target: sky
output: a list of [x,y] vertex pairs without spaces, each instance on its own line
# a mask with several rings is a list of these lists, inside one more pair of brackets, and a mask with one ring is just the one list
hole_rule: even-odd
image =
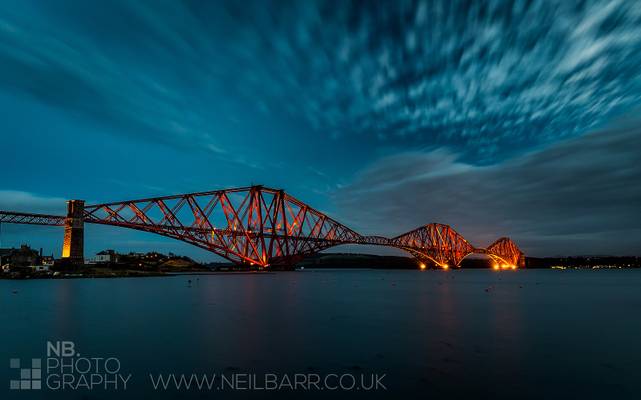
[[[259,184],[282,189],[361,233],[395,236],[428,222],[448,223],[476,246],[486,246],[500,236],[511,236],[528,256],[604,254],[641,255],[641,23],[641,3],[637,1],[299,1],[54,1],[6,0],[0,3],[0,98],[1,120],[0,209],[63,214],[67,198],[95,203]],[[86,256],[101,250],[178,252],[202,260],[216,260],[212,254],[160,236],[114,228],[89,226],[86,233]],[[2,247],[28,243],[58,256],[62,240],[61,228],[2,225]]]

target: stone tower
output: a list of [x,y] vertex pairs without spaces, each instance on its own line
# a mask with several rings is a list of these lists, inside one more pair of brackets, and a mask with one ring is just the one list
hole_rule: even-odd
[[83,216],[84,212],[84,200],[69,200],[67,203],[67,216],[65,220],[65,225],[64,240],[62,252],[62,258],[68,260],[73,264],[80,265],[84,264],[84,220]]

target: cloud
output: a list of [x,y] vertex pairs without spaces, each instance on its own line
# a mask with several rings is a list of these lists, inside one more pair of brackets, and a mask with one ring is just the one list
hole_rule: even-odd
[[[57,240],[62,240],[62,230],[58,227],[48,227],[32,225],[13,224],[3,223],[1,229],[1,242],[3,247],[11,246],[15,247],[25,243],[31,244],[35,248],[44,247],[48,252],[58,248]],[[0,211],[11,211],[57,215],[66,215],[66,199],[55,197],[42,196],[28,192],[11,190],[0,190]]]
[[484,246],[500,236],[510,236],[530,255],[622,254],[641,255],[641,229],[637,223],[641,214],[641,130],[638,121],[628,121],[606,130],[567,140],[551,147],[491,166],[473,166],[460,161],[451,153],[441,150],[421,153],[415,152],[384,158],[364,169],[353,183],[335,194],[342,221],[351,223],[354,228],[363,227],[368,232],[395,236],[420,225],[432,222],[448,223],[475,245]]
[[29,2],[8,6],[0,20],[0,87],[29,94],[46,103],[120,127],[123,133],[178,147],[201,148],[222,159],[235,152],[228,148],[236,138],[221,134],[232,124],[269,117],[278,121],[300,120],[307,132],[320,133],[330,138],[358,137],[359,143],[410,147],[443,146],[468,154],[475,164],[489,164],[532,145],[580,135],[641,102],[641,13],[633,1],[595,1],[580,5],[563,1],[529,2],[488,1],[471,3],[446,0],[431,2],[395,2],[375,7],[363,7],[357,2],[279,2],[275,4],[236,2],[141,2],[113,1],[99,7],[88,3],[69,1],[33,6]]
[[[67,23],[61,15],[46,6],[33,10],[25,4],[5,10],[0,20],[0,88],[8,91],[27,94],[40,101],[74,115],[84,116],[115,129],[109,131],[119,135],[133,137],[182,149],[197,149],[222,158],[225,152],[216,138],[217,124],[211,120],[220,115],[213,112],[203,113],[204,104],[194,101],[195,94],[190,92],[173,76],[148,66],[143,67],[133,57],[125,57],[107,43],[107,38],[99,38],[83,29],[72,29],[81,19]],[[110,23],[117,24],[122,21],[115,20],[120,12],[128,14],[125,19],[132,21],[142,18],[138,9],[114,2],[112,10],[105,10],[104,16]],[[133,52],[139,50],[133,42],[125,41],[119,45]],[[174,54],[161,58],[157,54],[148,56],[165,65]],[[155,33],[149,23],[139,22],[148,28],[149,41]],[[68,11],[73,2],[59,3],[59,9]],[[181,73],[190,74],[190,68],[186,65]],[[166,46],[177,45],[167,38]]]
[[66,215],[66,199],[55,197],[48,197],[22,191],[6,190],[0,190],[0,210],[49,214],[58,215]]

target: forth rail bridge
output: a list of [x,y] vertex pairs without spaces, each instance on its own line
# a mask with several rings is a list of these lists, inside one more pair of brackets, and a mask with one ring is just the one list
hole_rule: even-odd
[[428,262],[445,269],[458,266],[463,258],[474,253],[487,254],[494,262],[494,268],[516,268],[524,265],[524,255],[510,238],[503,237],[484,249],[472,245],[448,225],[431,223],[393,238],[378,236],[364,236],[280,190],[257,186],[245,187],[91,205],[81,200],[68,200],[66,216],[0,211],[0,223],[64,226],[63,259],[75,264],[84,264],[84,223],[116,226],[154,233],[186,242],[217,254],[239,265],[263,268],[290,268],[304,257],[337,245],[354,244],[389,246],[404,250],[418,259],[423,269]]

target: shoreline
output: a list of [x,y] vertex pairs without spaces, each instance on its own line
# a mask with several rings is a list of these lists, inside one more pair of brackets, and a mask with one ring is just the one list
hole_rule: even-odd
[[99,274],[87,273],[89,274],[75,273],[61,273],[60,275],[44,274],[40,273],[31,275],[21,276],[5,276],[6,274],[0,274],[0,280],[52,280],[75,279],[104,279],[127,278],[165,277],[180,276],[193,276],[216,275],[242,275],[257,274],[261,275],[270,274],[275,274],[275,271],[180,271],[172,272],[174,271],[161,272],[157,271],[151,272],[127,271],[122,273]]
[[[255,270],[249,271],[153,271],[146,272],[142,271],[122,271],[119,273],[106,273],[98,274],[92,273],[84,274],[75,272],[61,273],[57,275],[38,273],[32,275],[20,276],[7,276],[10,274],[0,274],[0,280],[53,280],[76,279],[102,279],[162,277],[189,276],[224,275],[274,275],[279,272],[316,272],[342,270],[349,270],[378,271],[382,270],[397,271],[416,271],[424,273],[430,271],[443,271],[439,269],[430,269],[427,271],[422,271],[415,269],[381,268],[374,267],[370,268],[356,267],[357,268],[343,267],[337,267],[333,268],[325,267],[307,267],[304,269],[297,269],[289,271],[276,270],[262,271]],[[632,267],[610,266],[612,267],[590,268],[575,267],[553,268],[518,268],[517,270],[544,270],[561,272],[571,270],[569,271],[622,270],[631,270],[640,269],[637,267]],[[485,270],[496,273],[513,273],[516,271],[494,271],[489,268],[486,269],[474,268],[453,269],[452,271],[460,271],[464,270],[473,271]]]

